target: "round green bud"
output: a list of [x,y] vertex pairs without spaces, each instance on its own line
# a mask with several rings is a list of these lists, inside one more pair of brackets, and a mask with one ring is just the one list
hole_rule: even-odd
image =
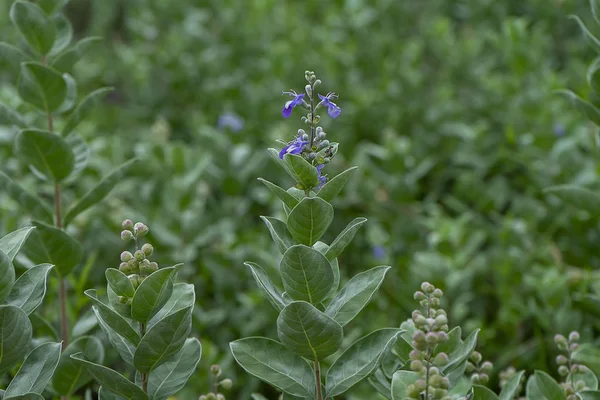
[[225,389],[225,390],[229,390],[232,388],[233,384],[232,380],[230,379],[225,379],[220,382],[219,381],[219,385]]
[[134,232],[136,236],[141,237],[145,236],[148,233],[149,229],[146,225],[140,222],[137,222],[134,226]]
[[223,394],[217,393],[216,398],[218,400],[225,400],[225,396]]
[[137,274],[132,274],[128,276],[128,277],[134,288],[135,289],[138,287],[141,282],[141,277]]
[[201,395],[199,398],[199,400],[207,400],[207,396],[205,395]]
[[437,332],[438,340],[439,343],[445,342],[449,340],[449,337],[447,333],[443,331],[439,331],[441,332]]
[[558,372],[560,376],[564,377],[568,375],[569,373],[569,368],[567,366],[563,365],[562,365],[558,368]]
[[485,373],[481,373],[480,375],[479,373],[480,382],[485,385],[489,380],[489,376],[486,374]]
[[122,223],[121,225],[124,230],[132,230],[134,227],[134,225],[131,219],[125,219]]
[[419,360],[412,360],[410,364],[410,369],[415,372],[418,372],[422,370],[424,366],[422,362]]
[[217,398],[215,394],[213,393],[208,393],[206,396],[207,400],[216,400]]
[[440,375],[434,375],[436,376],[431,376],[429,381],[431,386],[438,388],[439,387],[442,385],[443,377]]
[[438,367],[442,367],[445,365],[449,362],[449,358],[447,354],[443,352],[441,352],[437,354],[434,359],[433,364]]
[[437,288],[432,292],[433,296],[439,299],[440,298],[444,295],[443,294],[442,290],[441,290]]
[[559,365],[566,365],[568,362],[568,360],[566,356],[562,355],[558,355],[556,358],[556,363]]
[[431,307],[436,308],[438,308],[440,306],[440,302],[439,298],[436,298],[434,297],[430,299],[430,303]]
[[414,321],[415,326],[419,327],[423,327],[426,323],[426,318],[422,315],[416,315],[416,318],[413,318],[413,323]]
[[572,342],[576,342],[580,340],[580,336],[579,332],[575,331],[571,331],[569,335],[569,341]]
[[436,333],[432,332],[428,332],[425,337],[425,341],[430,345],[437,344],[438,338]]
[[583,380],[579,380],[575,383],[575,387],[574,388],[576,392],[582,391],[582,390],[586,389],[586,384]]
[[413,333],[413,335],[412,339],[416,342],[425,342],[426,338],[425,334],[422,330],[418,329]]
[[448,320],[446,316],[444,315],[440,315],[435,318],[435,325],[439,327],[440,326],[446,325],[448,322]]
[[406,387],[406,393],[408,396],[409,397],[413,399],[420,398],[420,396],[421,390],[418,389],[415,384],[411,384]]
[[570,394],[569,396],[568,394],[567,400],[578,400],[579,398],[578,396],[574,394]]
[[467,362],[465,371],[467,372],[465,373],[470,373],[475,371],[476,369],[475,365],[472,362],[468,361]]
[[489,374],[492,372],[493,368],[493,364],[489,361],[484,361],[486,362],[483,362],[480,369],[484,372],[484,373]]
[[421,301],[426,299],[426,295],[422,292],[420,291],[416,291],[414,294],[414,299],[418,301]]
[[421,360],[423,356],[423,353],[420,351],[416,349],[413,349],[409,354],[410,361],[411,360]]
[[429,368],[429,372],[430,376],[439,375],[440,375],[440,370],[436,367],[434,366]]
[[580,347],[578,343],[572,343],[568,346],[568,350],[572,352],[576,350]]
[[421,289],[424,293],[429,294],[433,294],[433,293],[435,290],[435,286],[428,282],[423,282],[421,285]]
[[153,247],[150,243],[145,243],[142,247],[142,252],[147,256],[153,255],[152,254],[154,250]]
[[213,364],[210,368],[211,374],[218,377],[219,376],[221,375],[222,371],[220,366],[216,364]]
[[120,256],[120,260],[123,262],[127,262],[131,260],[133,257],[133,255],[128,251],[123,251]]
[[567,346],[567,341],[565,337],[562,335],[558,334],[554,336],[554,339],[555,343],[559,349],[564,350],[562,349],[566,350]]
[[127,304],[128,300],[128,298],[124,296],[119,296],[118,295],[117,300],[120,304]]
[[565,394],[569,395],[573,395],[575,393],[574,388],[569,385],[565,384],[563,384],[563,388],[565,392]]
[[145,254],[141,250],[137,250],[134,254],[134,256],[137,261],[141,261],[145,259],[146,258]]
[[133,236],[132,232],[127,230],[123,230],[121,233],[121,239],[125,241],[128,241],[132,240],[134,236]]
[[124,273],[127,274],[129,269],[128,267],[128,263],[124,262],[121,262],[119,266],[119,270]]
[[475,373],[470,377],[472,383],[475,384],[479,384],[480,382],[480,378],[479,374]]
[[414,383],[416,387],[420,392],[425,390],[426,388],[426,381],[422,379],[419,379]]
[[477,352],[478,351],[473,351],[470,356],[470,359],[473,363],[477,364],[481,362],[482,361],[482,357],[481,353]]

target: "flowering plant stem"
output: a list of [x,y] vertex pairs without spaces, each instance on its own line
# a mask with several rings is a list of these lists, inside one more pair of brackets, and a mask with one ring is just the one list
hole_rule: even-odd
[[321,381],[320,364],[318,360],[314,360],[314,367],[316,386],[316,392],[317,400],[323,400],[322,389]]

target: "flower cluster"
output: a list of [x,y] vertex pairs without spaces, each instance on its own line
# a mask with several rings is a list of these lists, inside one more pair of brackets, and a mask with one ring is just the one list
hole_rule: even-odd
[[[122,222],[122,227],[121,238],[125,241],[129,241],[134,240],[135,244],[135,250],[133,254],[129,251],[125,251],[121,253],[120,258],[121,262],[119,266],[119,270],[128,276],[134,288],[137,288],[146,277],[156,271],[159,267],[157,263],[149,260],[153,252],[153,247],[150,243],[146,243],[139,247],[139,239],[144,236],[149,232],[149,228],[142,222],[133,223],[129,218]],[[119,298],[119,301],[126,303],[132,299]]]
[[430,283],[424,282],[421,286],[421,291],[415,292],[414,297],[424,309],[424,313],[419,310],[415,310],[412,315],[412,319],[416,328],[412,338],[413,349],[410,354],[410,369],[421,377],[414,383],[407,387],[407,393],[411,399],[421,399],[423,394],[426,399],[452,399],[448,395],[449,379],[441,375],[440,368],[447,364],[449,360],[447,353],[441,352],[434,355],[434,350],[437,345],[448,341],[448,321],[446,311],[440,308],[440,302],[443,292]]
[[212,380],[212,392],[200,396],[198,400],[224,400],[227,398],[221,393],[219,393],[219,386],[226,390],[230,390],[232,388],[233,384],[232,380],[227,378],[225,379],[219,379],[222,374],[222,370],[220,366],[215,364],[210,367],[211,376]]
[[[292,97],[292,99],[286,102],[282,110],[283,117],[287,118],[291,115],[294,108],[301,105],[308,110],[307,115],[302,117],[301,121],[310,126],[310,130],[308,133],[303,129],[299,129],[295,138],[291,141],[286,143],[278,155],[282,160],[286,154],[300,155],[312,164],[317,169],[319,181],[319,188],[323,186],[327,181],[327,177],[322,172],[323,167],[328,163],[337,151],[337,147],[330,143],[326,138],[327,134],[319,124],[320,118],[317,112],[320,107],[325,107],[332,118],[337,118],[341,113],[341,108],[332,101],[338,97],[335,93],[331,92],[324,96],[318,93],[319,102],[317,103],[313,94],[315,87],[321,83],[321,82],[312,71],[306,71],[305,76],[308,83],[305,87],[306,94],[302,93],[297,93],[292,90],[283,93]],[[304,100],[306,95],[308,101]]]
[[484,385],[489,381],[489,376],[493,369],[493,364],[488,361],[482,361],[482,354],[476,351],[473,351],[470,356],[466,366],[466,371],[470,376],[471,381],[473,384]]
[[560,376],[564,378],[564,382],[560,383],[562,387],[568,400],[574,400],[578,399],[577,395],[574,393],[587,389],[585,381],[581,379],[576,379],[577,375],[582,375],[588,371],[586,366],[572,362],[572,354],[579,346],[580,335],[577,331],[572,331],[566,339],[563,335],[557,334],[554,338],[555,343],[560,351],[564,352],[566,354],[561,354],[556,357],[556,362],[558,365],[558,372]]

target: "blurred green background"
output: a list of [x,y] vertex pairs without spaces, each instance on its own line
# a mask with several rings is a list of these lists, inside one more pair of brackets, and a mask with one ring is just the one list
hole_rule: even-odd
[[[133,156],[144,161],[103,203],[82,215],[70,228],[86,247],[86,261],[70,284],[70,316],[91,319],[82,289],[104,285],[104,268],[117,266],[125,244],[119,239],[120,223],[126,217],[149,224],[159,264],[186,263],[181,276],[196,285],[197,299],[193,333],[201,339],[205,351],[199,368],[179,398],[192,399],[207,391],[208,367],[218,361],[235,384],[227,399],[247,399],[254,390],[276,399],[275,392],[244,374],[231,359],[227,342],[243,336],[264,335],[276,338],[274,310],[260,294],[242,261],[253,260],[274,274],[278,264],[278,254],[259,215],[283,216],[277,200],[255,179],[260,176],[286,187],[292,185],[266,152],[279,139],[290,140],[301,125],[298,112],[288,120],[282,119],[283,90],[304,88],[304,70],[314,70],[323,82],[321,90],[339,92],[342,117],[322,123],[331,140],[341,142],[340,150],[327,172],[331,176],[354,164],[361,168],[335,203],[336,217],[327,242],[358,215],[370,219],[340,260],[343,278],[382,263],[394,267],[373,302],[349,327],[348,342],[374,328],[400,325],[416,306],[411,296],[424,279],[443,289],[451,325],[462,325],[464,333],[482,327],[478,349],[501,370],[511,364],[518,368],[555,370],[552,335],[578,329],[591,340],[600,328],[599,321],[576,302],[578,293],[600,292],[597,218],[542,192],[545,187],[570,182],[600,190],[593,126],[553,90],[568,88],[586,97],[585,69],[594,56],[569,14],[578,14],[588,23],[591,19],[587,0],[286,0],[72,0],[66,9],[78,37],[103,36],[73,70],[82,94],[105,85],[116,89],[77,131],[88,140],[92,156],[80,184],[67,187],[65,202],[81,196],[105,173]],[[15,128],[0,125],[0,154],[3,170],[36,192],[51,196],[51,188],[38,182],[11,154]],[[26,224],[15,203],[0,193],[0,230],[5,232]],[[0,101],[22,109],[14,84],[16,80],[5,67],[1,71]],[[14,43],[18,37],[8,18],[9,0],[0,4],[0,37]],[[369,398],[373,391],[365,384],[353,398]],[[47,307],[37,312],[51,317],[57,310]],[[80,323],[75,328],[79,334],[94,326]],[[108,363],[120,364],[114,353]]]

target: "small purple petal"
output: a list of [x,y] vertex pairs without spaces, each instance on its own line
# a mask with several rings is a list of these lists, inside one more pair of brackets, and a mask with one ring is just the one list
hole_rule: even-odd
[[285,118],[288,118],[292,113],[293,108],[302,103],[304,95],[305,94],[298,94],[297,96],[296,94],[294,99],[287,102],[286,103],[283,108],[282,113]]
[[319,183],[318,189],[321,189],[323,185],[327,182],[327,178],[326,176],[322,176],[321,171],[324,166],[324,164],[321,164],[315,167],[318,173],[318,177]]

